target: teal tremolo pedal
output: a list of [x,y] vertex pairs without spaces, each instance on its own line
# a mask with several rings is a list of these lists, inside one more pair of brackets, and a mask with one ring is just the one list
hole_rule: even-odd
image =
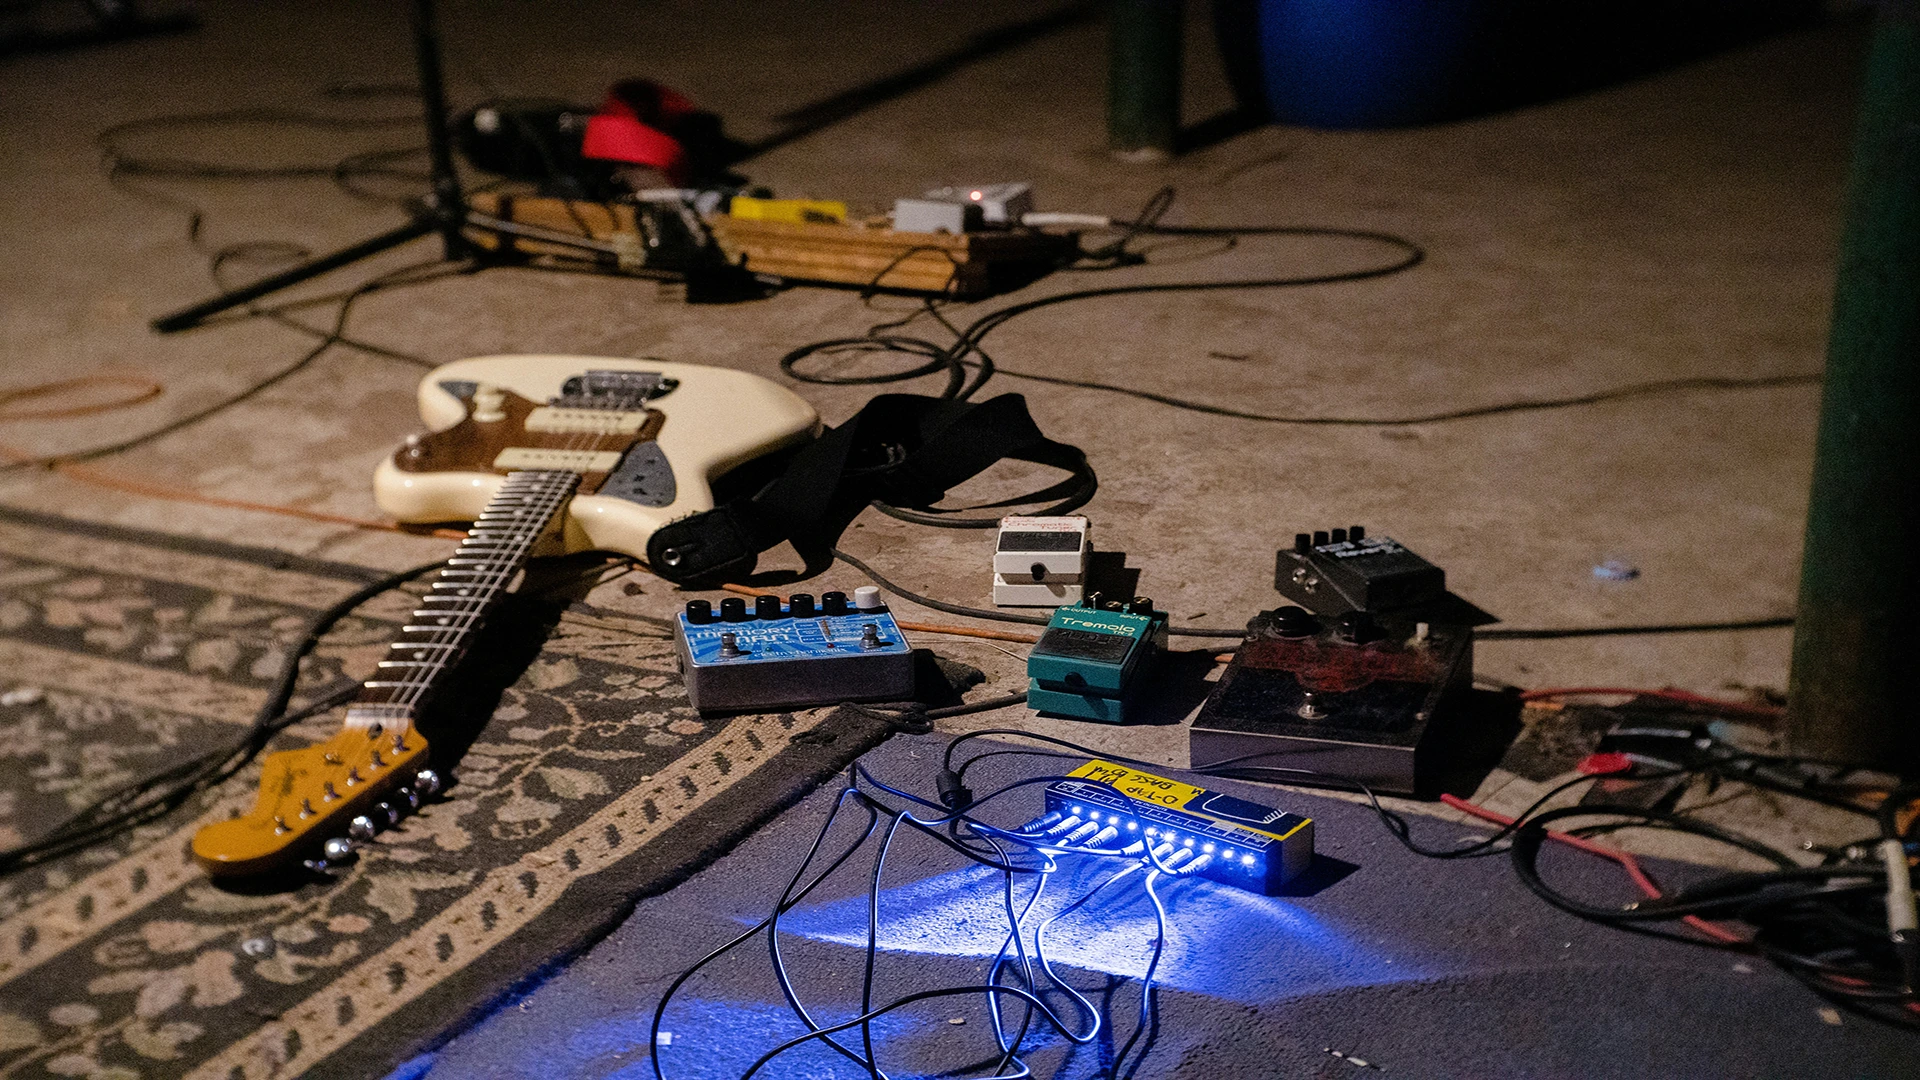
[[1113,723],[1127,722],[1130,699],[1137,695],[1137,681],[1167,645],[1167,615],[1154,610],[1151,600],[1141,596],[1124,605],[1116,601],[1102,601],[1096,592],[1079,604],[1059,607],[1028,657],[1028,706],[1048,715]]

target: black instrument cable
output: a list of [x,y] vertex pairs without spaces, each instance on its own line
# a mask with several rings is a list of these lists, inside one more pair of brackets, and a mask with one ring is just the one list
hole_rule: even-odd
[[255,757],[278,732],[301,720],[319,714],[351,699],[361,689],[359,680],[348,680],[323,690],[301,708],[289,711],[303,660],[334,625],[370,599],[441,568],[446,561],[438,560],[385,576],[367,584],[319,613],[310,621],[297,645],[289,651],[275,676],[267,697],[244,733],[227,744],[115,789],[39,838],[0,853],[0,878],[112,838],[169,812],[199,792],[230,777]]

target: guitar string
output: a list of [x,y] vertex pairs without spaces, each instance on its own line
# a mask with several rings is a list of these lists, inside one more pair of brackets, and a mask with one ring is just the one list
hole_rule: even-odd
[[[393,642],[388,653],[398,652],[392,645],[435,648],[442,656],[409,669],[413,673],[399,680],[376,680],[386,700],[377,704],[410,712],[418,706],[440,674],[450,667],[464,639],[474,632],[508,580],[524,565],[527,553],[577,485],[576,474],[558,470],[518,470],[509,473],[480,516],[501,512],[524,520],[501,525],[506,534],[482,552],[471,535],[452,556],[459,559],[464,551],[480,555],[479,569],[458,571],[451,565],[437,576],[434,584],[454,592],[455,605],[435,611],[426,607],[427,597],[415,614],[449,619],[444,628],[432,630],[427,641]],[[556,449],[570,452],[586,448],[578,443]],[[592,434],[583,433],[568,441],[593,438]],[[450,579],[449,572],[461,574],[461,580]],[[497,539],[481,536],[483,542]]]
[[[408,663],[411,676],[397,680],[367,680],[384,684],[363,689],[382,689],[387,700],[376,704],[404,711],[409,718],[441,674],[451,666],[463,640],[475,631],[505,584],[526,562],[527,554],[577,487],[580,474],[561,470],[512,470],[482,512],[481,519],[516,502],[520,511],[534,510],[520,522],[505,526],[506,534],[482,552],[478,542],[496,541],[494,537],[469,535],[452,558],[470,550],[482,556],[482,571],[457,571],[468,579],[457,583],[447,577],[452,565],[438,575],[434,584],[478,593],[456,604],[458,610],[426,608],[427,596],[414,614],[461,620],[431,632],[428,641],[390,643],[389,656],[402,645],[435,650],[441,655],[430,661]],[[588,429],[576,433],[557,449],[563,453],[583,451],[596,444],[601,434]],[[629,395],[602,406],[588,399],[587,408],[614,412],[646,407],[644,391],[637,400]],[[485,532],[489,525],[473,531]]]
[[[418,706],[440,674],[452,664],[445,661],[458,652],[462,640],[475,629],[502,587],[524,562],[524,551],[532,546],[565,499],[564,485],[546,486],[564,474],[522,471],[509,474],[482,514],[515,509],[533,511],[535,516],[544,511],[545,518],[531,535],[509,531],[511,558],[505,563],[496,563],[496,555],[489,554],[484,570],[458,580],[447,579],[445,569],[436,578],[434,586],[445,586],[457,603],[435,610],[422,606],[413,615],[449,619],[446,625],[432,628],[427,641],[397,641],[389,645],[389,655],[397,652],[395,645],[409,645],[417,649],[433,649],[442,654],[440,660],[423,662],[409,668],[410,675],[396,680],[370,679],[362,688],[381,691],[384,701],[358,703],[373,708],[398,710],[410,714]],[[453,557],[470,548],[465,541]],[[382,716],[385,721],[404,717]]]
[[[386,701],[363,704],[399,709],[410,716],[460,651],[460,643],[476,630],[506,582],[525,565],[527,553],[576,491],[582,474],[566,470],[519,470],[510,472],[482,512],[482,519],[517,502],[517,509],[535,511],[500,537],[469,535],[452,558],[470,550],[481,556],[481,571],[460,571],[467,579],[453,582],[447,575],[455,570],[451,565],[437,576],[434,585],[473,591],[478,595],[460,597],[461,602],[432,612],[432,616],[461,620],[434,630],[427,641],[397,641],[389,645],[389,655],[400,652],[400,646],[433,650],[440,655],[428,660],[401,661],[413,675],[397,680],[370,679],[383,685],[362,687],[385,691]],[[647,398],[644,391],[636,398],[630,396],[602,405],[589,402],[586,408],[614,412],[645,409]],[[597,443],[602,434],[585,429],[556,449],[563,453],[586,451]],[[432,593],[432,586],[413,615],[426,615],[430,609],[425,606]],[[483,551],[475,541],[492,542]]]

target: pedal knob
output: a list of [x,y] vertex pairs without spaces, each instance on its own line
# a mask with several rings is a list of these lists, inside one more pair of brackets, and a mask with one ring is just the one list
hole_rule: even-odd
[[688,622],[694,624],[706,624],[715,620],[712,605],[709,601],[701,599],[687,601],[685,612]]
[[789,597],[788,606],[789,614],[795,618],[809,618],[815,614],[815,607],[814,598],[811,594],[797,593]]
[[737,597],[729,597],[722,600],[720,610],[722,620],[726,622],[742,622],[748,619],[746,605],[744,599]]
[[1336,627],[1336,636],[1343,641],[1354,644],[1363,644],[1379,639],[1383,633],[1371,614],[1364,610],[1353,610],[1341,616]]
[[836,591],[828,591],[821,596],[821,607],[824,614],[831,616],[845,614],[848,606],[848,597],[844,592]]
[[783,617],[782,606],[779,597],[763,595],[755,598],[754,611],[755,617],[762,620],[777,620]]
[[505,392],[495,384],[481,383],[475,389],[473,400],[474,403],[472,417],[477,422],[497,422],[505,419]]
[[885,606],[878,588],[873,586],[861,586],[856,589],[853,595],[855,607],[861,611],[877,611],[884,610]]
[[1313,636],[1318,633],[1321,627],[1319,621],[1303,608],[1296,606],[1288,606],[1277,609],[1272,615],[1272,626],[1277,635],[1284,638],[1304,638]]

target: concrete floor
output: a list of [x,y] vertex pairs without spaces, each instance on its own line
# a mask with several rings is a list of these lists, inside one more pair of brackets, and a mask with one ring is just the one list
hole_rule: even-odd
[[[1258,129],[1161,166],[1119,166],[1104,153],[1104,35],[1089,21],[1002,52],[745,164],[780,194],[840,197],[866,211],[938,183],[1019,176],[1033,181],[1041,207],[1128,214],[1163,184],[1180,189],[1171,222],[1318,224],[1404,233],[1431,252],[1421,268],[1383,280],[1299,290],[1140,297],[1064,305],[1015,320],[989,340],[1009,368],[1107,381],[1273,412],[1383,416],[1575,393],[1676,376],[1804,373],[1820,369],[1863,27],[1847,22],[1776,38],[1610,90],[1468,122],[1383,133]],[[1143,401],[1002,379],[992,389],[1026,393],[1047,433],[1086,448],[1103,481],[1090,513],[1101,549],[1126,551],[1145,591],[1184,622],[1229,626],[1270,605],[1273,550],[1297,530],[1360,522],[1443,565],[1456,591],[1515,627],[1756,618],[1791,612],[1817,402],[1813,386],[1652,397],[1581,408],[1387,429],[1285,427],[1178,412]],[[366,116],[405,113],[407,98],[328,101],[326,86],[403,83],[411,73],[404,23],[394,4],[210,1],[205,29],[186,36],[0,62],[0,384],[15,386],[83,372],[135,372],[166,383],[159,400],[86,421],[7,423],[0,441],[41,454],[95,445],[186,413],[292,360],[311,339],[260,320],[158,338],[145,321],[208,292],[205,258],[185,239],[181,199],[205,209],[209,244],[274,238],[325,251],[397,223],[397,211],[348,197],[322,178],[258,183],[136,180],[141,198],[106,182],[93,135],[110,124],[166,114],[274,107]],[[444,5],[450,79],[457,103],[501,92],[594,100],[612,79],[642,73],[682,89],[749,140],[780,131],[783,112],[958,48],[979,31],[1031,16],[1027,3],[785,5],[710,3],[527,5],[497,0]],[[684,307],[638,282],[496,269],[369,297],[354,310],[354,335],[436,361],[499,351],[647,354],[777,376],[777,357],[803,341],[857,333],[906,302],[805,288],[737,307]],[[372,467],[414,426],[414,365],[341,348],[244,407],[99,467],[119,474],[217,495],[372,517]],[[1518,685],[1671,685],[1709,692],[1785,685],[1789,632],[1485,643],[1478,672]],[[0,473],[0,503],[397,568],[436,556],[449,542],[129,496],[43,473]],[[869,514],[844,544],[902,582],[963,603],[985,600],[989,543],[981,534],[927,531]],[[416,141],[412,127],[320,133],[254,125],[140,139],[141,151],[246,164],[315,162]],[[1223,254],[1186,244],[1098,282],[1237,278],[1366,265],[1377,253],[1353,242],[1253,239]],[[1189,41],[1188,120],[1220,113],[1229,98],[1198,11]],[[982,643],[942,638],[938,648],[1017,686],[1020,658]],[[1185,758],[1178,727],[1100,733],[1162,761]],[[309,289],[314,296],[435,253],[420,243]],[[593,601],[658,613],[685,599],[656,584]],[[851,415],[865,388],[802,388],[830,422]],[[1601,584],[1590,569],[1610,557],[1639,567],[1637,580]],[[970,484],[964,496],[1023,490],[1017,469]],[[1087,284],[1071,274],[1033,285],[1022,298]],[[857,583],[838,567],[815,591]]]

